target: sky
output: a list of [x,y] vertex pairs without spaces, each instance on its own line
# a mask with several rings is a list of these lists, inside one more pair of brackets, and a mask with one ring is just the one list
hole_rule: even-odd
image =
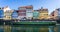
[[33,5],[34,8],[32,9],[36,10],[42,8],[40,7],[47,8],[48,8],[49,12],[49,14],[57,8],[60,8],[60,0],[0,0],[0,7],[3,7],[8,6],[12,9],[18,9],[18,7],[23,6]]

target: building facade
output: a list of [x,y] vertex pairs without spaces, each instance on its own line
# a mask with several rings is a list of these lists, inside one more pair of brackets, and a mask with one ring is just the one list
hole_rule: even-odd
[[51,17],[49,18],[50,20],[54,19],[54,13],[56,11],[54,11],[52,12],[51,13],[49,16]]
[[54,16],[55,14],[54,18],[56,19],[60,19],[60,8],[56,9],[55,10]]
[[60,19],[60,8],[57,8],[59,9],[55,9],[50,15],[50,18],[55,20]]
[[4,13],[3,9],[0,9],[0,19],[3,19],[4,15]]
[[39,11],[39,19],[48,19],[48,9],[44,8],[41,8]]
[[[21,10],[25,10],[26,11],[22,13],[26,15],[20,17],[19,15],[20,18],[23,17],[27,19],[31,19],[33,16],[33,6],[31,5],[27,6],[22,6],[17,9]],[[20,13],[21,15],[21,12]]]
[[26,10],[19,10],[17,11],[18,13],[18,19],[23,20],[25,17],[26,19]]
[[12,18],[11,17],[13,10],[8,10],[4,12],[4,20],[11,20]]
[[9,6],[4,6],[6,7],[3,7],[4,12],[8,11],[6,10],[11,10]]
[[32,19],[33,17],[33,6],[27,6],[26,9],[26,18],[28,19]]
[[39,10],[34,10],[33,15],[33,19],[38,19],[39,15]]
[[17,10],[15,10],[13,11],[11,17],[12,15],[12,19],[18,19],[18,15]]

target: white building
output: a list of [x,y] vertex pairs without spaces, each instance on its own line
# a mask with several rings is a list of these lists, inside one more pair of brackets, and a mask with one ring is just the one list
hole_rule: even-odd
[[[60,18],[60,8],[57,8],[59,9],[55,9],[57,10],[57,15],[59,16],[57,16],[59,20]],[[56,13],[55,12],[55,14],[56,14]]]
[[3,8],[4,12],[4,20],[11,20],[12,18],[11,19],[11,15],[13,11],[14,10],[12,10],[7,6]]
[[33,15],[33,9],[26,9],[26,18],[28,19],[32,19]]
[[5,12],[9,10],[12,10],[7,6],[6,6],[3,8],[4,12]]

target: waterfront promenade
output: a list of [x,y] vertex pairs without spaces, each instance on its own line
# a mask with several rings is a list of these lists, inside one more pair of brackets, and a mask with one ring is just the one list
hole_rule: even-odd
[[[46,28],[46,32],[55,32],[54,27],[57,27],[59,29],[59,30],[58,29],[58,32],[60,32],[60,31],[59,31],[60,30],[59,27],[60,27],[60,25],[57,25],[59,21],[60,20],[2,20],[1,18],[0,22],[1,20],[0,25],[0,26],[3,25],[4,29],[3,27],[4,31],[5,32],[7,32],[5,31],[9,30],[9,32],[19,32],[17,31],[22,32],[41,32],[41,28],[45,28],[44,27]],[[6,29],[7,27],[7,30]],[[18,30],[18,28],[19,28],[19,29]]]

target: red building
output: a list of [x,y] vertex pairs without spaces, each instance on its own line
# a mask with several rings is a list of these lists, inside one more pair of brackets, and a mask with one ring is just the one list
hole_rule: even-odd
[[18,19],[22,19],[26,17],[26,10],[20,10],[16,11],[18,12]]

